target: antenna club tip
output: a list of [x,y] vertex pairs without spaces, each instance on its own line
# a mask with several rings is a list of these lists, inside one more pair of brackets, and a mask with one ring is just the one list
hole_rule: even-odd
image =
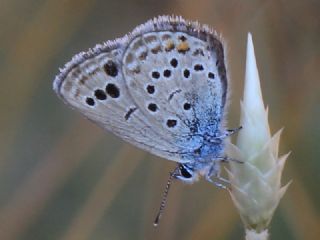
[[155,228],[156,227],[157,227],[159,223],[161,215],[161,213],[158,213],[157,217],[155,219],[153,224]]

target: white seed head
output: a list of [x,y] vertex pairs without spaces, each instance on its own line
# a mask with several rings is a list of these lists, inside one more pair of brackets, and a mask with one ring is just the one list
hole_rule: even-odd
[[230,192],[233,201],[240,213],[242,219],[247,229],[252,229],[257,232],[261,232],[265,230],[270,222],[273,214],[281,198],[285,192],[289,184],[281,188],[281,175],[286,160],[289,154],[278,158],[278,148],[282,129],[271,137],[268,120],[268,109],[264,107],[261,91],[259,77],[251,34],[248,33],[247,56],[244,95],[243,102],[241,102],[241,116],[240,125],[244,128],[239,132],[236,145],[230,144],[226,147],[230,157],[245,162],[241,164],[234,162],[230,162],[230,169],[228,172],[232,188]]

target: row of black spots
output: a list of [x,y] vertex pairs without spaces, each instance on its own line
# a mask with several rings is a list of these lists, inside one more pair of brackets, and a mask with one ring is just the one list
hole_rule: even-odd
[[[169,78],[170,77],[172,73],[170,69],[165,69],[163,72],[163,76],[166,78]],[[159,79],[161,75],[159,71],[153,71],[151,74],[152,78],[155,79]],[[171,59],[170,63],[172,67],[176,68],[178,64],[178,60],[176,58],[172,58],[174,59]]]
[[[159,71],[153,71],[151,74],[152,78],[154,79],[158,79],[162,76],[161,75]],[[166,68],[163,72],[163,76],[166,78],[168,78],[170,77],[172,73],[171,70],[167,69]],[[194,65],[194,70],[197,71],[203,71],[204,69],[203,65],[201,64],[198,64]],[[183,72],[183,76],[186,78],[189,78],[191,74],[189,69],[185,69]],[[178,64],[176,59],[173,59],[171,60],[171,65],[174,67],[178,66],[176,65]],[[210,72],[209,71],[208,76],[209,78],[214,79],[215,76],[214,73]],[[173,64],[172,65],[172,61],[175,63]],[[175,60],[174,62],[173,60]]]
[[[176,68],[178,65],[178,60],[176,58],[172,58],[170,61],[170,65],[174,68]],[[163,71],[163,75],[165,78],[169,78],[171,76],[172,72],[170,69],[166,69]],[[151,74],[152,78],[157,79],[159,79],[161,75],[159,71],[153,71]]]
[[[204,69],[202,65],[198,64],[197,63],[194,67],[194,70],[199,71],[203,71]],[[190,74],[190,71],[187,69],[185,69],[183,73],[183,74],[185,78],[189,78]],[[212,72],[208,72],[207,76],[209,77],[207,78],[214,79],[215,79],[215,74]]]
[[[114,84],[112,83],[108,83],[105,89],[105,90],[100,89],[96,89],[94,92],[94,95],[96,99],[102,101],[107,99],[107,95],[108,95],[112,98],[118,98],[120,95],[120,91],[118,87]],[[95,101],[94,98],[90,97],[88,97],[86,98],[86,102],[89,106],[93,106],[95,105]]]
[[[163,76],[166,78],[169,78],[170,77],[172,73],[170,69],[165,69],[163,72]],[[159,71],[153,71],[151,74],[152,78],[155,79],[159,79],[161,75]]]
[[[191,74],[189,69],[185,69],[183,72],[183,76],[188,79],[189,78]],[[215,78],[215,74],[211,72],[208,72],[208,78],[213,79]],[[194,65],[196,66],[194,67],[196,71],[201,71],[205,69],[201,68],[202,66],[198,68],[199,67],[195,67],[198,65]],[[197,69],[199,70],[196,70]]]
[[[107,99],[107,96],[104,90],[100,89],[96,89],[98,90],[95,90],[94,95],[96,98],[96,99],[100,100],[104,100]],[[95,100],[91,97],[87,97],[86,100],[87,105],[92,106],[96,105],[95,104]]]

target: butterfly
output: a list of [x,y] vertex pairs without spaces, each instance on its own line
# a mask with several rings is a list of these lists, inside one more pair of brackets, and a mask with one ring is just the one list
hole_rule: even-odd
[[[201,176],[220,187],[225,185],[212,178],[224,181],[220,176],[220,163],[227,160],[224,151],[225,139],[241,128],[225,130],[225,119],[228,94],[228,84],[223,41],[217,33],[206,25],[185,20],[181,17],[159,16],[137,27],[130,33],[113,41],[108,41],[84,52],[77,54],[65,66],[56,77],[53,84],[54,90],[63,101],[103,128],[111,132],[126,141],[153,154],[179,163],[171,174],[165,192],[166,197],[172,179],[178,179],[188,183],[194,183]],[[160,213],[164,207],[165,200],[162,201]]]

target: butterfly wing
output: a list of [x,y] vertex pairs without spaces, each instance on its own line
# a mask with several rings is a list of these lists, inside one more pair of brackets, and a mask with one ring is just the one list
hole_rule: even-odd
[[187,22],[180,18],[160,17],[138,27],[130,34],[120,39],[96,47],[88,52],[77,55],[62,71],[57,77],[54,83],[54,89],[63,100],[93,121],[127,141],[154,154],[171,160],[183,162],[193,159],[196,152],[203,144],[205,134],[213,135],[220,132],[227,92],[227,83],[224,62],[223,48],[221,42],[215,33],[207,28],[191,22]]
[[[162,140],[146,118],[142,115],[137,113],[138,108],[131,96],[125,82],[121,69],[121,49],[117,48],[111,48],[106,51],[102,47],[101,52],[97,55],[97,47],[94,54],[88,53],[83,53],[74,57],[73,59],[56,79],[54,83],[54,89],[63,100],[88,118],[104,128],[139,147],[154,152],[158,155],[166,149],[174,150],[168,143]],[[160,147],[155,148],[155,144]]]

